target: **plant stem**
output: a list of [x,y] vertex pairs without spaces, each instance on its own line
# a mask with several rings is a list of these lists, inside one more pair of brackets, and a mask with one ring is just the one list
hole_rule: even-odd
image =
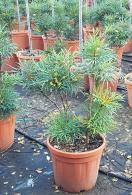
[[26,6],[26,10],[27,20],[28,30],[29,44],[29,50],[31,54],[32,51],[32,42],[31,31],[30,20],[29,7],[28,0],[25,0]]
[[20,15],[19,6],[19,2],[20,1],[16,0],[17,12],[18,21],[19,27],[19,32],[21,30],[21,26]]

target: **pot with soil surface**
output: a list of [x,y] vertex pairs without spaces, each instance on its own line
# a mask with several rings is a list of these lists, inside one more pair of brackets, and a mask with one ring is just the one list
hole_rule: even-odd
[[131,108],[132,108],[132,73],[130,73],[126,75],[125,78],[125,84],[127,88],[128,96],[128,103]]

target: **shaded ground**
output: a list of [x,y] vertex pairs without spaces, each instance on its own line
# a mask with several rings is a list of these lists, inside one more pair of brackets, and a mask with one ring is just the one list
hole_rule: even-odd
[[[51,195],[57,193],[60,195],[65,193],[59,191],[57,187],[53,183],[53,176],[50,157],[46,149],[42,148],[40,145],[33,143],[21,136],[16,133],[15,143],[12,148],[0,156],[0,195],[4,195],[8,194],[11,195],[35,195],[40,194]],[[118,129],[110,133],[107,137],[107,146],[102,159],[101,164],[101,169],[115,173],[124,176],[128,178],[132,178],[132,109],[129,108],[127,102],[127,94],[125,90],[118,91],[124,95],[124,101],[122,109],[119,112],[117,116],[118,124],[119,124]],[[29,94],[22,90],[18,86],[17,90],[21,93],[21,109],[18,114],[17,121],[17,129],[29,135],[42,142],[46,139],[47,135],[47,130],[44,124],[45,117],[49,114],[55,110],[54,106],[45,99],[37,95]],[[115,178],[111,178],[105,175],[99,174],[99,175],[96,187],[90,192],[81,193],[81,194],[94,195],[127,195],[131,194],[132,190],[132,185]],[[75,99],[70,98],[70,101],[74,110],[80,110],[81,113],[81,104],[83,97],[79,95],[79,97]],[[132,64],[124,61],[122,69],[125,74],[132,71]],[[121,82],[121,86],[124,86],[123,82]]]

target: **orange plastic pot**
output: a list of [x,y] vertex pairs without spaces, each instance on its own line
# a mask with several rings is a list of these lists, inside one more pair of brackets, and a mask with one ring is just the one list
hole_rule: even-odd
[[113,49],[116,53],[117,57],[118,67],[122,66],[121,65],[123,52],[123,47],[114,47]]
[[10,71],[8,72],[15,70],[15,68],[18,68],[18,59],[16,55],[17,54],[13,54],[12,56],[8,58],[3,60],[3,65],[2,63],[1,71],[5,72],[6,71]]
[[49,48],[53,48],[57,40],[57,38],[49,37],[42,36],[43,42],[43,46],[44,50],[47,50]]
[[29,44],[28,33],[27,31],[12,31],[11,34],[11,39],[14,44],[16,44],[19,49],[28,49],[29,48]]
[[35,51],[35,49],[43,50],[44,49],[43,38],[42,40],[42,35],[32,35],[32,47]]
[[26,61],[39,61],[43,58],[42,57],[41,55],[31,56],[26,56],[25,54],[25,56],[21,54],[21,51],[18,51],[16,55],[17,55],[19,63]]
[[87,152],[77,153],[72,153],[64,152],[60,150],[56,149],[50,144],[49,139],[47,141],[47,145],[52,157],[53,165],[54,177],[56,185],[61,187],[64,191],[71,192],[75,192],[77,193],[84,190],[89,190],[95,186],[98,174],[99,167],[102,154],[103,150],[105,146],[105,138],[103,138],[103,144],[98,148]]
[[79,41],[78,40],[70,41],[71,40],[67,41],[69,40],[65,41],[66,46],[67,50],[68,50],[73,53],[78,51],[79,49]]
[[4,152],[5,151],[9,148],[10,148],[14,141],[14,135],[15,127],[16,119],[15,115],[10,115],[10,116],[4,119],[0,120],[0,152]]
[[132,81],[129,81],[128,77],[129,79],[129,77],[132,78],[132,73],[130,73],[126,75],[125,78],[125,84],[127,88],[128,96],[128,103],[131,108],[132,108]]
[[131,53],[132,51],[132,40],[130,40],[124,45],[123,50],[125,53]]

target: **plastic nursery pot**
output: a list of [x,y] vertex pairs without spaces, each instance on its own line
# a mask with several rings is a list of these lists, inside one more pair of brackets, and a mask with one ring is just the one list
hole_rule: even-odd
[[113,47],[113,50],[116,52],[118,65],[116,66],[119,67],[121,66],[123,51],[123,47]]
[[79,49],[79,40],[66,40],[65,42],[67,50],[68,50],[73,53],[78,51]]
[[32,48],[35,49],[43,50],[44,49],[43,38],[42,40],[42,35],[32,35]]
[[130,40],[124,45],[123,50],[125,53],[131,53],[132,51],[132,40]]
[[10,148],[14,141],[14,137],[15,127],[16,119],[15,115],[10,115],[10,116],[4,119],[0,120],[0,152],[4,152],[5,151],[9,148]]
[[1,71],[5,72],[6,71],[10,71],[8,72],[15,70],[17,67],[18,69],[18,59],[16,55],[17,54],[13,54],[11,57],[4,59],[2,64]]
[[30,61],[28,60],[33,61],[40,61],[42,57],[41,55],[37,55],[31,56],[30,54],[30,56],[22,54],[23,51],[18,51],[16,54],[18,58],[19,63],[26,61]]
[[43,46],[44,50],[47,50],[49,48],[53,48],[57,40],[57,38],[52,37],[48,37],[42,36],[43,42]]
[[132,108],[132,73],[130,73],[126,75],[125,78],[125,84],[127,88],[128,96],[128,103],[131,108]]
[[29,48],[29,44],[28,33],[27,31],[12,31],[11,34],[11,39],[14,44],[16,44],[19,49],[28,49]]
[[77,153],[72,153],[64,152],[60,150],[54,148],[50,143],[49,139],[47,139],[47,145],[52,157],[53,165],[54,177],[56,185],[61,187],[64,191],[71,192],[77,192],[75,193],[85,190],[89,190],[95,186],[98,174],[99,167],[102,154],[103,150],[105,146],[105,139],[103,136],[103,144],[98,148],[87,152]]

